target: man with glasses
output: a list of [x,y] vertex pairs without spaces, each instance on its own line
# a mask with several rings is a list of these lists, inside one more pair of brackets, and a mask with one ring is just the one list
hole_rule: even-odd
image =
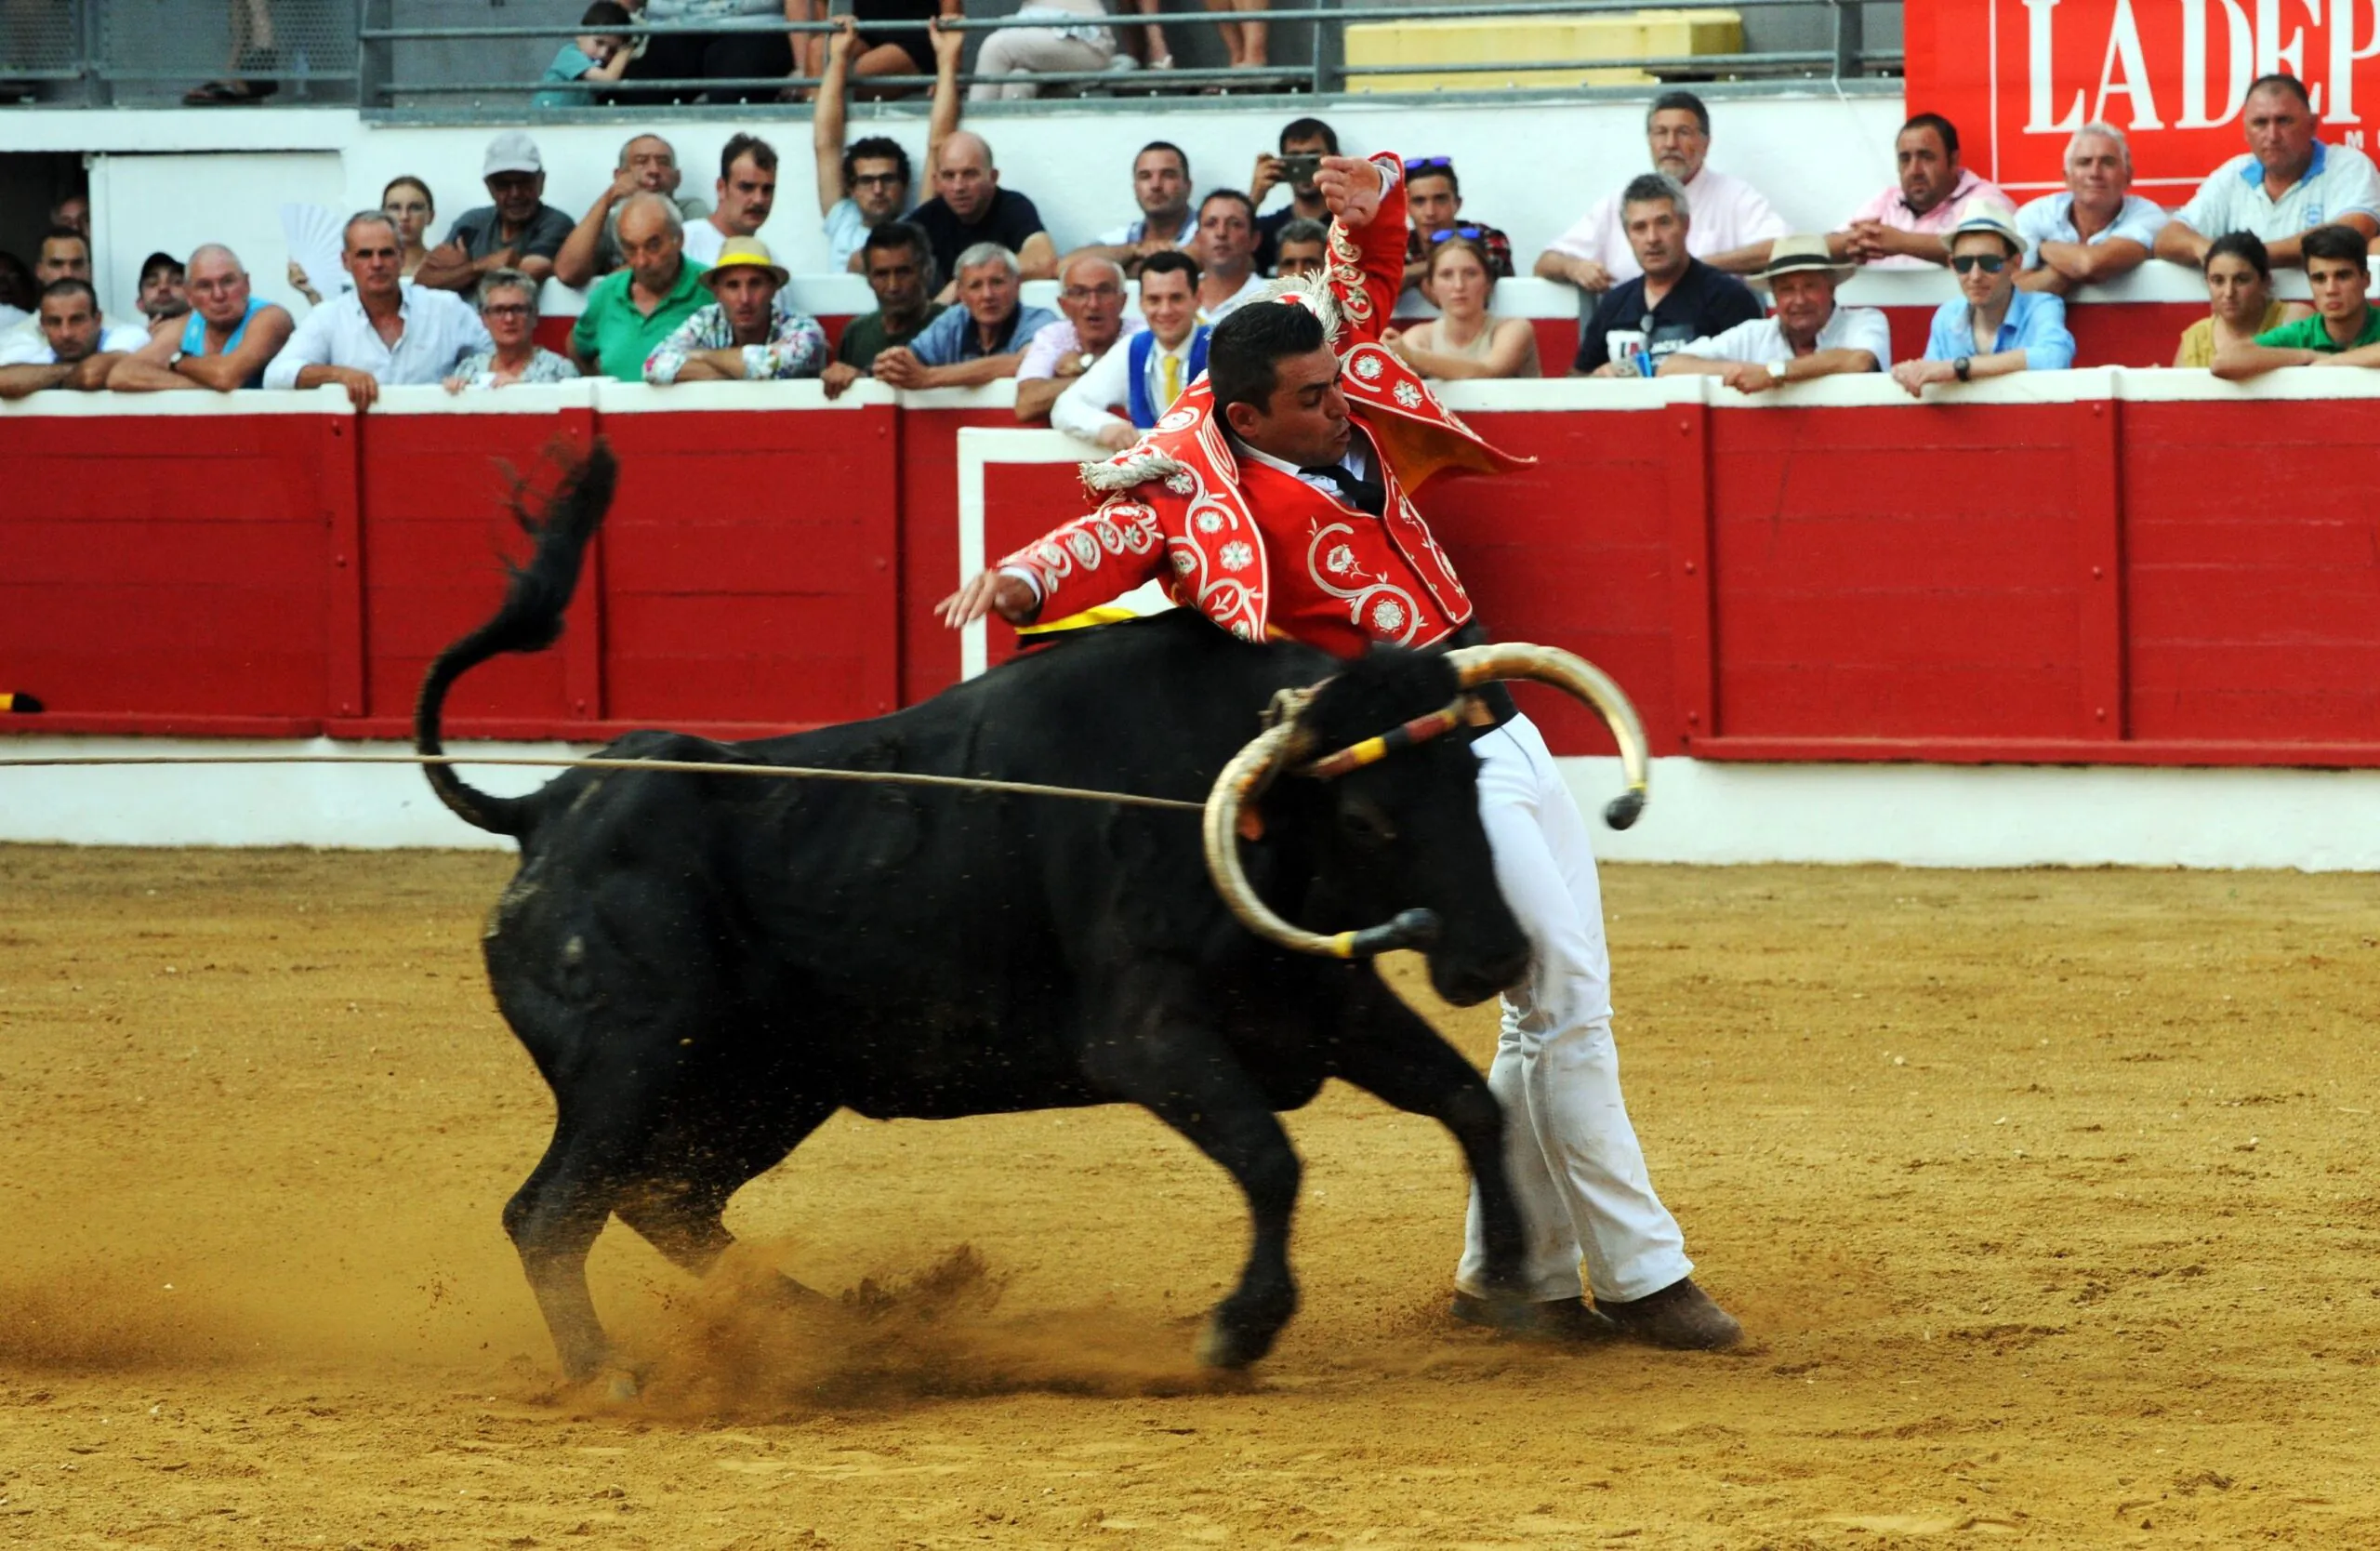
[[2061,370],[2072,365],[2076,346],[2066,325],[2064,300],[2055,294],[2018,288],[2016,279],[2027,245],[2009,209],[1986,203],[1969,205],[1945,242],[1962,297],[1941,305],[1935,315],[1924,358],[1893,366],[1893,378],[1915,398],[1927,387],[2029,370]]
[[253,297],[249,277],[235,254],[222,245],[207,244],[194,250],[188,263],[186,287],[193,311],[178,327],[159,334],[117,366],[107,384],[112,391],[148,391],[205,389],[223,392],[262,386],[266,369],[294,332],[295,322],[286,309]]
[[1142,320],[1124,313],[1126,274],[1118,262],[1093,251],[1071,257],[1063,272],[1059,303],[1064,317],[1042,326],[1034,334],[1016,374],[1015,413],[1019,421],[1031,422],[1043,418],[1064,390],[1119,341],[1143,329]]
[[[908,153],[899,142],[883,135],[867,136],[845,144],[849,60],[854,46],[855,19],[847,16],[831,18],[839,30],[827,37],[827,55],[813,109],[814,182],[833,271],[865,272],[864,250],[871,232],[901,219],[909,205],[914,174]],[[960,110],[955,60],[943,60],[937,47],[938,69],[928,129],[928,165],[936,165],[942,141],[958,126]]]
[[573,233],[574,224],[565,213],[542,202],[546,179],[538,149],[530,135],[516,130],[501,133],[489,142],[483,162],[483,180],[493,204],[466,211],[455,219],[444,242],[431,251],[413,277],[414,285],[452,292],[473,292],[487,273],[509,267],[540,282],[555,273],[555,259]]
[[355,288],[312,310],[265,370],[264,387],[306,389],[333,384],[344,388],[356,410],[368,410],[383,386],[438,384],[466,351],[493,348],[491,336],[470,307],[452,293],[400,283],[403,247],[392,219],[377,209],[353,215],[344,229],[342,261]]
[[[1686,190],[1691,207],[1691,254],[1723,272],[1745,275],[1759,271],[1767,260],[1771,244],[1789,230],[1762,193],[1746,182],[1705,165],[1712,139],[1710,112],[1695,93],[1674,89],[1655,98],[1645,123],[1652,169],[1673,179]],[[1589,295],[1598,295],[1639,273],[1623,228],[1622,194],[1615,192],[1554,242],[1536,262],[1534,274],[1578,286]]]
[[1419,289],[1427,297],[1426,276],[1432,245],[1456,233],[1478,244],[1487,258],[1491,277],[1502,280],[1514,275],[1509,237],[1501,231],[1480,222],[1460,220],[1462,204],[1458,177],[1450,156],[1406,158],[1409,227],[1404,264],[1404,289]]
[[1198,272],[1195,259],[1179,251],[1152,255],[1144,265],[1139,284],[1144,329],[1112,349],[1059,396],[1050,414],[1052,427],[1117,453],[1131,447],[1169,411],[1186,388],[1206,373],[1210,328],[1198,320],[1195,298]]

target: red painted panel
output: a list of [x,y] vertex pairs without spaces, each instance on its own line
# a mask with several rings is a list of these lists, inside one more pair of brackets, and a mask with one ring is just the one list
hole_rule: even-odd
[[[1087,509],[1076,463],[987,465],[985,474],[985,558],[989,564]],[[994,666],[1012,658],[1019,648],[1015,633],[996,616],[986,621],[987,663]]]
[[[919,410],[901,411],[898,429],[899,633],[901,703],[909,704],[926,699],[958,681],[960,666],[960,638],[933,617],[932,607],[958,587],[957,431],[970,426],[1015,428],[1019,423],[1011,410]],[[1079,512],[1075,505],[1052,515],[1045,528]]]

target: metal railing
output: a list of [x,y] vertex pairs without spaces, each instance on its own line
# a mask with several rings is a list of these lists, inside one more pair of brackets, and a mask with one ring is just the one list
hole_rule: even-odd
[[179,100],[182,92],[205,81],[249,77],[274,83],[274,100],[338,104],[357,101],[360,0],[15,0],[0,4],[0,92],[57,106],[151,105]]

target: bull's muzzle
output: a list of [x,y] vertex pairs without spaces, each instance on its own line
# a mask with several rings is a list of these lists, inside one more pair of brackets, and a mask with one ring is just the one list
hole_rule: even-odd
[[[1225,903],[1248,929],[1276,946],[1319,956],[1355,960],[1399,948],[1427,948],[1440,935],[1436,915],[1426,909],[1408,909],[1381,926],[1327,935],[1306,931],[1281,919],[1259,896],[1239,862],[1240,816],[1281,772],[1305,765],[1316,752],[1314,736],[1296,714],[1284,715],[1236,755],[1219,775],[1204,807],[1204,845],[1210,874]],[[1593,709],[1611,730],[1622,759],[1628,789],[1605,807],[1605,820],[1614,829],[1626,829],[1639,817],[1648,795],[1649,761],[1641,723],[1628,698],[1609,677],[1574,654],[1522,643],[1460,648],[1446,654],[1466,690],[1492,681],[1531,680],[1563,691]],[[1338,775],[1333,755],[1319,773]]]

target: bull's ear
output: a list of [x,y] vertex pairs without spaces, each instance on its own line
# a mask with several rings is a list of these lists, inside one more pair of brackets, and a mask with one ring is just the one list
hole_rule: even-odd
[[1261,810],[1257,805],[1250,803],[1241,807],[1236,819],[1236,833],[1242,841],[1251,843],[1261,841],[1265,831],[1265,825]]

